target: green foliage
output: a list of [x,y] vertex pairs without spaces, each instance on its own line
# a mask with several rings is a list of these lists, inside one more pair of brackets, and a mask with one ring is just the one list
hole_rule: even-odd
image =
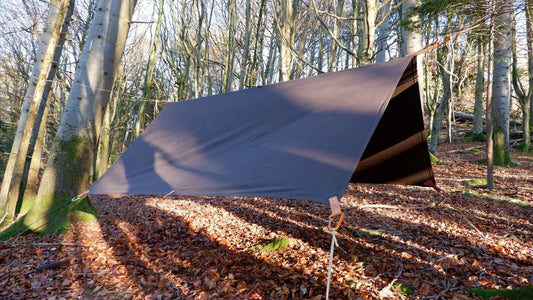
[[533,149],[530,144],[522,143],[519,145],[519,149],[523,152],[529,153],[533,153]]
[[350,280],[344,283],[350,287],[357,287],[358,283],[359,282],[352,280]]
[[394,291],[404,296],[408,296],[413,294],[415,290],[413,287],[404,285],[400,283],[394,283],[392,286],[392,291]]
[[483,133],[471,133],[467,139],[466,142],[485,142],[486,140],[486,135]]
[[487,159],[479,159],[481,160],[477,160],[476,163],[477,164],[481,166],[486,166],[487,164]]
[[462,151],[459,153],[464,154],[472,154],[481,153],[482,151],[481,149],[477,148],[472,148],[474,149],[470,149],[466,151]]
[[510,300],[524,300],[533,299],[533,286],[529,286],[521,289],[508,289],[510,290],[505,289],[497,290],[475,289],[466,289],[471,293],[475,295],[484,299],[489,299],[495,296],[500,296]]
[[473,194],[469,192],[466,192],[463,194],[466,199],[471,199],[475,198],[474,194]]
[[502,128],[494,131],[493,135],[494,141],[493,153],[494,153],[493,160],[494,158],[494,165],[497,166],[508,167],[512,165],[511,155],[509,151],[505,150],[505,133]]
[[88,222],[93,221],[98,219],[98,217],[96,209],[88,199],[89,198],[85,198],[81,200],[74,203],[72,208],[70,211],[70,221]]
[[440,161],[433,153],[429,152],[430,159],[431,163],[438,163]]
[[55,209],[50,209],[47,213],[35,218],[26,218],[28,215],[22,217],[1,232],[0,233],[0,241],[9,239],[10,238],[30,233],[37,233],[41,235],[52,234],[59,234],[64,233],[70,228],[71,223],[79,221],[84,222],[92,221],[97,219],[96,210],[87,198],[71,203],[69,195],[66,199],[64,195],[62,196],[56,196],[57,200],[53,203],[62,202],[62,205],[56,205]]
[[284,238],[278,238],[280,239],[276,239],[270,243],[259,248],[258,250],[259,252],[270,251],[277,251],[282,249],[288,246],[290,242],[288,239]]
[[110,155],[110,158],[109,159],[111,164],[115,163],[119,158],[121,154],[121,153],[117,152],[119,151],[113,150]]
[[369,236],[379,235],[381,234],[381,230],[379,227],[365,228],[357,228],[349,226],[348,229],[354,233],[360,236],[371,235]]
[[487,179],[485,178],[475,178],[473,179],[468,179],[462,180],[462,184],[466,186],[480,186],[487,185]]

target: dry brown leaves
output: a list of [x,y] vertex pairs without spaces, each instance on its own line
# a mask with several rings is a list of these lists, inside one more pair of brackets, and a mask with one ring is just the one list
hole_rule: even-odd
[[[128,197],[95,197],[91,199],[101,217],[98,221],[75,224],[67,235],[41,237],[25,236],[0,244],[0,299],[32,298],[65,299],[71,298],[178,299],[324,299],[330,236],[322,230],[327,223],[329,207],[318,203],[280,199],[213,197]],[[518,153],[514,157],[523,165],[513,168],[495,170],[497,188],[491,191],[461,184],[462,179],[485,177],[485,168],[474,163],[484,154],[461,150],[465,145],[442,145],[439,155],[441,161],[434,165],[438,185],[447,192],[439,193],[424,188],[380,185],[350,185],[341,201],[347,215],[337,237],[340,245],[346,252],[336,249],[331,295],[331,299],[425,299],[473,299],[466,287],[501,288],[516,288],[533,285],[533,157]],[[290,239],[290,246],[280,251],[261,252],[256,249],[277,238]],[[398,292],[398,285],[412,288],[415,292],[407,298]],[[56,262],[65,262],[54,268],[35,272],[38,266]]]

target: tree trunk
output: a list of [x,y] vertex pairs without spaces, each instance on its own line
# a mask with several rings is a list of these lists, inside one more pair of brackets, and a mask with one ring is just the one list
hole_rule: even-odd
[[477,72],[475,84],[475,98],[474,113],[473,130],[473,134],[477,136],[481,135],[483,132],[483,96],[485,79],[484,76],[486,62],[485,61],[486,59],[483,51],[484,47],[482,44],[480,39],[478,39],[479,43],[478,45],[477,66]]
[[16,217],[17,204],[19,199],[21,184],[33,129],[40,105],[48,76],[56,48],[67,13],[70,0],[53,0],[51,2],[45,27],[42,33],[38,51],[36,55],[36,61],[33,67],[29,85],[24,98],[24,102],[16,133],[7,165],[5,170],[3,183],[0,192],[0,223],[5,225],[11,223]]
[[388,42],[387,40],[389,35],[390,29],[392,25],[391,19],[389,15],[387,15],[389,12],[391,4],[390,1],[385,0],[385,2],[380,10],[381,23],[379,25],[377,29],[377,43],[376,56],[375,63],[384,62],[387,60]]
[[52,62],[43,93],[42,98],[36,120],[34,125],[32,141],[30,143],[29,151],[32,152],[32,157],[26,172],[26,181],[24,185],[24,191],[22,195],[22,199],[19,199],[20,203],[20,215],[25,214],[33,203],[37,195],[39,172],[41,168],[41,160],[43,144],[46,135],[47,121],[49,111],[50,99],[49,95],[58,70],[58,66],[69,29],[70,21],[74,11],[75,1],[71,0],[68,7],[67,12],[56,47]]
[[144,127],[144,121],[146,102],[147,98],[151,98],[150,97],[152,86],[152,78],[154,67],[155,59],[159,42],[159,37],[160,33],[163,14],[164,0],[161,0],[158,13],[158,18],[154,35],[153,43],[151,45],[151,49],[147,64],[145,76],[141,102],[140,102],[135,125],[134,136],[135,139],[139,137]]
[[223,92],[228,92],[232,90],[233,75],[234,53],[235,38],[236,22],[236,5],[235,0],[228,0],[227,6],[228,10],[227,38],[226,43],[226,52],[227,50],[223,79]]
[[437,108],[433,119],[431,131],[431,137],[429,147],[429,151],[435,154],[437,147],[439,143],[439,134],[442,123],[444,116],[447,112],[449,107],[449,103],[451,95],[450,84],[450,75],[441,67],[441,71],[444,90],[443,94]]
[[[308,11],[303,22],[304,26],[301,31],[301,35],[298,41],[298,61],[296,65],[295,76],[298,78],[304,76],[303,71],[303,65],[304,63],[302,58],[304,58],[306,52],[313,53],[310,55],[314,56],[313,50],[309,51],[307,42],[309,35],[309,30],[311,26],[311,13]],[[312,62],[308,64],[312,65]]]
[[135,0],[126,1],[122,0],[105,0],[100,1],[89,29],[86,44],[81,55],[74,78],[73,83],[53,146],[52,153],[45,170],[35,203],[26,214],[2,233],[1,238],[18,234],[23,229],[43,233],[53,233],[67,225],[66,221],[73,216],[69,214],[68,205],[72,197],[87,191],[90,171],[93,164],[94,154],[101,129],[103,115],[105,111],[124,47],[131,18],[136,2]]
[[[526,36],[527,44],[527,49],[529,81],[529,95],[526,100],[529,106],[524,108],[526,116],[524,116],[524,120],[522,123],[524,127],[524,138],[531,142],[530,134],[531,126],[533,126],[533,0],[526,0],[526,18],[527,38]],[[531,143],[529,143],[527,151],[531,150]],[[530,121],[526,123],[526,118]]]
[[363,0],[364,17],[363,15],[364,21],[362,22],[364,30],[362,30],[362,38],[359,42],[361,47],[360,55],[363,66],[364,65],[372,63],[374,52],[374,48],[376,28],[376,22],[378,10],[377,1],[375,0]]
[[281,3],[279,23],[279,42],[278,40],[280,55],[280,81],[286,81],[291,78],[292,68],[292,63],[293,63],[291,47],[295,46],[294,45],[293,15],[293,0],[282,0]]
[[[408,30],[407,28],[402,28],[401,43],[401,57],[417,51],[422,48],[422,38],[421,34],[415,31]],[[418,77],[419,81],[419,87],[422,103],[424,103],[424,76],[422,76],[424,71],[423,66],[423,56],[418,54],[417,58],[417,71],[420,76]],[[406,0],[402,5],[402,12],[406,13],[413,7],[420,5],[420,0]],[[413,16],[410,21],[414,22],[418,21],[417,17]]]
[[245,17],[245,28],[244,41],[243,50],[240,67],[240,73],[239,90],[243,90],[245,82],[247,82],[248,70],[249,66],[248,66],[250,58],[249,55],[250,36],[251,28],[251,0],[246,0]]
[[261,68],[259,64],[262,60],[264,34],[265,26],[262,26],[263,19],[263,15],[266,7],[266,0],[261,0],[256,27],[255,41],[254,52],[252,62],[250,68],[249,83],[247,84],[251,87],[255,86],[260,76],[261,72]]
[[440,129],[442,125],[442,120],[445,114],[447,115],[450,100],[451,96],[451,87],[450,82],[451,80],[450,75],[444,68],[445,63],[443,57],[443,55],[437,54],[437,58],[439,62],[443,89],[443,93],[434,115],[431,130],[431,139],[429,143],[429,151],[434,154],[436,153],[439,142],[439,137]]
[[528,49],[527,58],[528,56],[528,79],[529,83],[526,89],[519,78],[518,69],[518,61],[516,41],[516,23],[513,18],[512,35],[513,33],[512,44],[512,84],[520,104],[522,111],[522,146],[523,151],[528,151],[531,147],[530,133],[531,103],[533,95],[533,25],[533,21],[530,13],[533,13],[533,8],[526,6],[529,5],[533,5],[533,1],[529,0],[525,7],[526,21],[526,41]]
[[510,68],[512,60],[512,54],[511,47],[512,37],[511,26],[512,22],[513,6],[504,0],[499,0],[494,3],[498,13],[495,17],[495,28],[493,76],[492,93],[492,107],[493,137],[494,143],[493,147],[494,155],[494,165],[499,166],[508,166],[511,162],[509,144],[509,127],[510,105],[511,87]]
[[[332,37],[334,40],[338,39],[340,24],[338,17],[342,17],[342,15],[344,4],[344,0],[333,1],[333,3],[335,10],[335,17],[333,21]],[[329,52],[328,63],[328,69],[327,67],[328,72],[335,71],[335,64],[337,60],[338,47],[336,42],[331,42],[331,48]]]
[[[195,64],[194,85],[194,98],[199,98],[203,93],[203,85],[202,58],[202,45],[205,38],[203,35],[203,27],[204,21],[206,17],[206,9],[205,4],[203,0],[198,0],[196,6],[197,4],[199,18],[198,23],[196,36],[195,55],[195,59],[194,66]],[[163,3],[160,8],[160,12],[158,22],[159,29],[160,27],[160,21],[163,15]],[[159,36],[159,32],[158,32],[156,36]]]

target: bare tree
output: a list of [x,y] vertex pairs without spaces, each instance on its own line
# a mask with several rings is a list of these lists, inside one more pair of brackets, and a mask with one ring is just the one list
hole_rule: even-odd
[[44,93],[49,72],[51,67],[58,42],[68,9],[70,0],[58,0],[50,2],[47,20],[41,36],[40,45],[36,57],[36,61],[33,67],[30,83],[26,92],[24,99],[24,103],[12,148],[5,172],[1,191],[0,192],[0,214],[2,217],[2,224],[9,224],[15,219],[20,190],[26,159],[28,153],[35,121],[38,116],[39,108]]
[[510,23],[512,25],[513,5],[510,1],[504,0],[495,0],[494,2],[497,13],[494,17],[495,34],[493,55],[494,59],[492,85],[492,110],[491,115],[493,123],[493,131],[492,136],[494,140],[493,150],[494,152],[494,164],[497,166],[508,166],[511,162],[509,144],[509,127],[510,107],[511,83],[512,43],[512,33]]
[[2,232],[2,238],[18,233],[24,228],[37,232],[54,232],[65,225],[65,219],[69,217],[66,205],[72,196],[83,193],[88,187],[90,173],[95,155],[96,147],[101,128],[104,113],[108,103],[116,72],[118,68],[136,1],[107,0],[99,2],[87,36],[87,40],[79,62],[72,89],[69,95],[53,147],[53,152],[46,166],[36,200],[28,212],[10,227]]

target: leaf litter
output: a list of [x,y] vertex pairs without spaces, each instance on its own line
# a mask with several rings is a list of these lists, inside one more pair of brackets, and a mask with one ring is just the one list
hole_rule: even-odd
[[[324,299],[331,236],[323,231],[329,214],[329,206],[308,201],[234,197],[160,197],[107,195],[90,198],[101,216],[97,221],[74,224],[67,234],[50,236],[22,236],[0,244],[0,298],[83,299]],[[486,169],[477,163],[485,155],[479,151],[461,152],[463,144],[446,144],[439,147],[439,162],[434,164],[437,183],[445,192],[441,193],[422,187],[365,184],[349,185],[341,202],[346,215],[337,237],[340,247],[347,252],[335,249],[330,299],[476,299],[467,289],[517,289],[533,286],[533,161],[531,155],[518,152],[513,155],[522,165],[511,168],[495,168],[496,188],[489,191],[482,187],[463,185],[463,180],[485,177]],[[262,247],[276,241],[283,241],[283,247],[277,247],[272,251],[261,251]]]

